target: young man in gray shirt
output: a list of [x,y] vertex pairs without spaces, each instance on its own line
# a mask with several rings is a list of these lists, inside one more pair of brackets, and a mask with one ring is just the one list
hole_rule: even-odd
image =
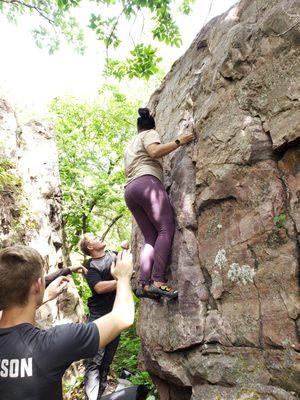
[[[88,300],[89,316],[89,323],[111,312],[115,300],[116,292],[116,286],[117,282],[111,273],[111,266],[117,259],[116,253],[105,249],[106,245],[101,238],[90,233],[86,233],[81,237],[80,244],[80,248],[83,253],[90,257],[86,263],[87,272],[86,277],[87,282],[91,290],[92,294]],[[104,392],[107,385],[107,379],[108,373],[119,343],[119,335],[104,348],[99,350],[95,356],[86,360],[85,365],[85,392],[86,400],[99,400]]]

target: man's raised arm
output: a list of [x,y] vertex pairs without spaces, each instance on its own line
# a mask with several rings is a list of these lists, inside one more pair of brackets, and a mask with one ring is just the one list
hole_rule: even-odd
[[94,290],[97,292],[95,293],[101,294],[111,292],[116,290],[117,284],[116,280],[112,280],[108,281],[101,281],[97,283],[94,287]]
[[132,325],[134,321],[134,304],[132,292],[130,284],[130,279],[133,271],[131,254],[127,253],[122,253],[122,260],[119,255],[117,260],[116,265],[112,264],[112,274],[116,280],[116,297],[112,311],[104,316],[94,321],[98,328],[99,329],[100,339],[99,347],[104,347],[120,334],[124,330]]

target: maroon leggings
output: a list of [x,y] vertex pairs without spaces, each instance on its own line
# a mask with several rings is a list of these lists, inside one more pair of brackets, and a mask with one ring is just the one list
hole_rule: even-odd
[[166,268],[170,253],[174,232],[174,223],[173,210],[167,193],[161,181],[152,175],[145,175],[137,178],[128,184],[125,190],[125,200],[128,207],[135,219],[145,239],[145,243],[142,249],[140,257],[140,278],[139,280],[142,285],[151,283],[153,281],[166,282]]

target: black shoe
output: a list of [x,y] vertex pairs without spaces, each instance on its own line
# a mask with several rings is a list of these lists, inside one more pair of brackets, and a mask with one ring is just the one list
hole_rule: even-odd
[[134,293],[137,298],[147,298],[155,300],[160,300],[161,296],[160,294],[149,292],[149,291],[144,289],[140,287],[133,290]]
[[158,287],[152,284],[153,285],[150,285],[147,291],[149,293],[155,294],[159,295],[164,296],[170,299],[174,299],[178,297],[178,290],[172,288],[165,284],[161,285],[162,286]]

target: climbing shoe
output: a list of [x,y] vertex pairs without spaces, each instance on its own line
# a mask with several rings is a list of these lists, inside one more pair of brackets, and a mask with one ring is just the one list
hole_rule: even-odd
[[134,293],[137,298],[147,298],[155,300],[160,300],[161,296],[160,294],[149,292],[151,291],[146,290],[143,288],[140,287],[133,290]]
[[170,299],[174,299],[178,297],[178,290],[172,288],[165,284],[164,284],[159,287],[156,286],[152,284],[147,290],[148,293],[158,294],[159,295],[164,296]]

